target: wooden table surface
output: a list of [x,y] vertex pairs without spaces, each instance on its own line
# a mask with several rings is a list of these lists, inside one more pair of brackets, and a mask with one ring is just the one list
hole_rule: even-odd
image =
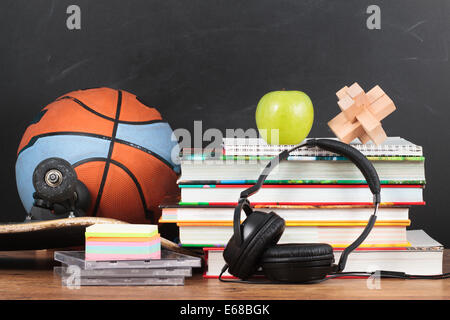
[[[22,251],[0,252],[0,299],[50,299],[54,300],[65,299],[75,300],[80,299],[105,299],[172,300],[178,299],[189,300],[237,300],[241,299],[250,300],[259,300],[336,299],[450,299],[450,279],[444,280],[415,280],[381,279],[381,289],[368,289],[366,279],[334,279],[312,285],[256,285],[223,283],[215,279],[204,280],[199,272],[186,279],[184,286],[156,286],[124,287],[95,287],[81,287],[77,289],[72,289],[62,286],[59,276],[53,275],[53,266],[57,265],[53,260],[53,250],[41,250],[37,251]],[[450,250],[445,250],[444,257],[444,272],[450,272]]]

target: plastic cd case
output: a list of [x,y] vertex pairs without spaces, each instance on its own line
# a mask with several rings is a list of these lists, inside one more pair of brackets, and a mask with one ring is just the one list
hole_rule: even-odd
[[61,278],[63,286],[71,287],[84,286],[153,286],[169,286],[184,285],[184,277],[166,277],[157,278],[159,277],[143,278],[127,278],[82,278],[84,277],[76,278],[72,277],[74,276],[66,277],[64,276]]
[[129,269],[166,268],[174,268],[201,267],[201,260],[200,258],[182,254],[168,250],[161,250],[161,259],[139,260],[127,260],[105,261],[89,261],[85,260],[85,251],[55,251],[54,256],[55,260],[67,265],[74,265],[86,270],[103,269]]
[[[180,268],[151,268],[143,269],[145,268],[137,269],[95,269],[91,270],[81,269],[81,268],[77,271],[77,275],[82,278],[96,277],[99,278],[119,278],[123,277],[136,278],[165,277],[188,277],[192,276],[192,269],[189,267],[184,267]],[[55,266],[53,270],[55,274],[64,277],[70,276],[73,273],[65,266]]]

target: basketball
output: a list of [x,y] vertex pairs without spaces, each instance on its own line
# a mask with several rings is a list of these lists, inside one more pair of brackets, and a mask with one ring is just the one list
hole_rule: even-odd
[[155,108],[147,106],[134,95],[126,91],[107,88],[97,88],[70,92],[60,97],[42,109],[26,130],[22,138],[17,152],[16,171],[16,179],[19,195],[25,208],[29,213],[33,205],[33,197],[34,189],[32,179],[34,169],[43,160],[53,157],[63,158],[72,165],[80,181],[84,183],[89,190],[91,201],[87,215],[117,219],[131,223],[157,223],[161,214],[159,206],[164,197],[177,195],[179,191],[176,183],[180,170],[175,157],[178,156],[179,149],[170,126]]

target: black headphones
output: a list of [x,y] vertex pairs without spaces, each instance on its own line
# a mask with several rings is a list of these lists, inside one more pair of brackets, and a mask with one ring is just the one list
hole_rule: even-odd
[[[262,172],[255,185],[243,191],[234,212],[234,218],[233,223],[234,233],[224,250],[223,254],[226,264],[222,270],[221,275],[227,270],[232,275],[243,280],[247,279],[252,276],[260,266],[266,277],[274,282],[303,283],[319,281],[325,279],[328,275],[343,272],[349,254],[365,240],[375,224],[377,211],[380,201],[380,183],[378,175],[371,162],[360,152],[349,145],[336,140],[326,139],[309,139],[304,143],[289,150],[285,150],[271,160]],[[285,220],[273,212],[268,213],[259,211],[253,211],[248,198],[259,190],[270,173],[279,162],[287,159],[288,155],[293,151],[305,147],[309,148],[316,147],[342,155],[352,161],[360,170],[364,176],[373,195],[374,211],[361,235],[343,251],[338,264],[334,264],[334,257],[331,245],[322,243],[288,244],[277,244],[285,228]],[[242,208],[248,217],[240,224]]]
[[48,158],[39,163],[34,170],[32,179],[35,190],[33,194],[34,202],[31,210],[28,214],[25,221],[42,220],[50,220],[62,218],[85,216],[90,204],[90,195],[86,186],[78,179],[75,171],[69,162],[61,158]]

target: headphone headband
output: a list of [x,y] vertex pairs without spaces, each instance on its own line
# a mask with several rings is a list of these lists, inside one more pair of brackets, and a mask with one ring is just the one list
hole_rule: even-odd
[[[330,139],[311,139],[306,142],[306,146],[314,147],[316,146],[322,149],[342,155],[351,160],[359,169],[364,176],[372,193],[374,196],[379,195],[381,190],[379,178],[377,173],[371,162],[367,160],[367,159],[360,151],[349,145],[339,141]],[[290,152],[298,148],[295,146]],[[379,203],[379,199],[376,201]]]
[[364,176],[373,195],[374,211],[361,235],[351,244],[344,250],[339,261],[337,273],[344,270],[348,255],[364,241],[372,229],[375,223],[379,204],[381,201],[380,193],[381,189],[379,178],[377,173],[371,162],[358,150],[345,143],[336,140],[328,139],[308,139],[305,143],[298,145],[291,149],[282,151],[279,155],[272,158],[263,170],[258,179],[255,185],[241,192],[238,204],[235,208],[233,221],[234,237],[238,242],[240,246],[243,241],[243,237],[240,226],[241,212],[243,208],[247,216],[252,213],[251,204],[247,198],[259,191],[270,172],[277,166],[280,161],[286,160],[291,152],[304,147],[316,147],[345,156],[347,158],[355,164]]

